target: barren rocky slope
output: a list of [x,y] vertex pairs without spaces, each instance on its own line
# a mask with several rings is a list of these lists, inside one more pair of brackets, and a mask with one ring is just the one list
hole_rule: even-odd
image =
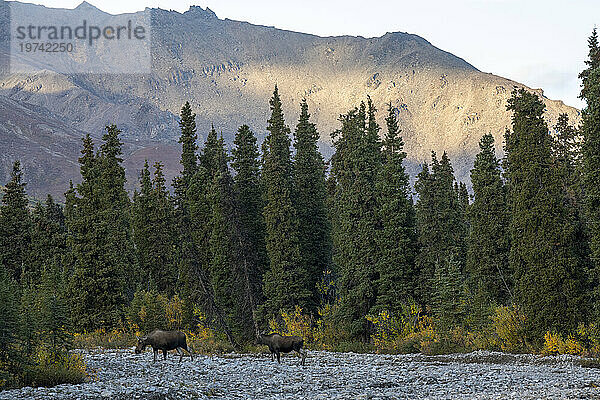
[[[11,74],[6,71],[0,76],[0,99],[4,103],[15,101],[27,107],[42,110],[39,117],[44,122],[48,113],[65,125],[64,131],[73,130],[101,135],[104,124],[116,123],[124,130],[125,140],[151,160],[161,159],[168,164],[167,173],[172,176],[177,170],[177,114],[182,104],[188,99],[196,111],[200,136],[203,140],[212,122],[230,143],[238,126],[246,122],[259,135],[264,135],[268,113],[268,100],[275,84],[279,85],[288,123],[295,126],[301,98],[306,97],[323,142],[322,149],[327,157],[332,149],[328,145],[330,133],[338,127],[337,117],[370,95],[380,112],[378,116],[383,124],[385,104],[391,101],[400,118],[408,156],[409,171],[414,175],[420,163],[429,159],[430,152],[447,150],[452,158],[459,180],[467,181],[479,138],[490,131],[497,139],[497,147],[501,151],[503,134],[511,119],[505,107],[512,90],[523,85],[513,81],[479,71],[462,59],[436,48],[419,36],[397,32],[377,38],[349,37],[321,37],[219,18],[209,9],[192,7],[185,14],[157,9],[147,10],[152,16],[152,72],[148,74],[124,75],[70,75],[44,71],[34,74]],[[30,189],[37,195],[49,190],[63,192],[69,178],[76,178],[72,168],[65,168],[65,156],[71,166],[78,154],[67,149],[61,156],[23,150],[5,151],[11,133],[17,139],[19,122],[13,119],[10,126],[1,118],[0,125],[5,135],[0,145],[0,182],[6,180],[9,162],[16,157],[24,159]],[[574,121],[578,120],[578,111],[558,101],[549,100],[538,90],[546,102],[549,125],[553,125],[559,113],[567,112]],[[58,190],[48,182],[37,178],[44,175],[44,168],[64,172],[64,185]],[[42,6],[10,2],[11,7],[26,7],[29,14],[42,15],[50,10]],[[87,4],[82,4],[78,9],[64,12],[103,14]],[[128,179],[133,180],[140,165],[130,165]],[[32,134],[33,147],[39,146],[38,137]],[[135,164],[129,150],[124,158]],[[52,185],[61,181],[58,175]]]

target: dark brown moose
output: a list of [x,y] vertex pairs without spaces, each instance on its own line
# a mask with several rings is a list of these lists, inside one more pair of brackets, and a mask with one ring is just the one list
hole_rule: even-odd
[[267,335],[263,334],[258,334],[257,339],[257,344],[267,345],[271,353],[272,360],[274,361],[274,357],[276,354],[278,363],[280,363],[280,352],[287,353],[295,350],[302,358],[301,365],[305,365],[306,352],[302,349],[303,345],[303,338],[296,336],[283,336],[276,333]]
[[167,351],[175,349],[180,356],[179,362],[181,362],[184,354],[182,349],[187,351],[193,362],[193,355],[187,345],[185,334],[179,331],[171,331],[155,330],[147,335],[139,338],[135,349],[135,353],[138,354],[145,350],[146,346],[152,346],[154,353],[154,361],[156,363],[158,351],[162,350],[165,361],[167,357]]

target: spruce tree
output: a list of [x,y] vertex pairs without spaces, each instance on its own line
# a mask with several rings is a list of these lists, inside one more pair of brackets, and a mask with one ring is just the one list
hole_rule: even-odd
[[0,390],[11,384],[10,380],[12,375],[18,371],[19,350],[19,295],[18,286],[12,276],[12,272],[4,268],[0,268]]
[[433,281],[436,265],[446,265],[450,259],[464,266],[464,245],[465,225],[462,208],[458,196],[458,191],[455,187],[453,171],[450,161],[446,153],[443,154],[442,159],[438,161],[436,154],[432,151],[432,158],[431,169],[425,164],[422,171],[418,174],[415,188],[419,196],[416,206],[417,231],[420,250],[416,262],[420,277],[418,291],[421,301],[425,304],[430,304],[436,289]]
[[186,300],[186,312],[191,326],[191,317],[193,305],[198,305],[205,313],[210,323],[214,323],[218,329],[222,331],[233,345],[237,346],[223,309],[217,303],[210,279],[210,243],[211,225],[207,222],[211,221],[211,207],[208,191],[212,178],[199,160],[197,152],[195,117],[188,102],[181,109],[181,118],[180,122],[181,134],[179,141],[182,145],[182,152],[181,163],[183,168],[180,176],[176,177],[173,184],[175,191],[174,200],[174,224],[176,228],[175,240],[179,244],[175,247],[174,262],[179,275],[177,286],[182,288],[182,295]]
[[462,267],[461,263],[452,256],[443,260],[435,264],[434,271],[433,286],[434,290],[431,299],[431,309],[436,322],[436,326],[443,330],[448,330],[457,325],[460,325],[466,313],[464,290],[464,280],[461,271]]
[[65,217],[61,206],[55,202],[51,195],[48,195],[45,204],[38,203],[33,211],[32,216],[31,248],[29,253],[28,262],[30,274],[30,279],[37,282],[41,276],[43,267],[54,264],[61,265],[66,252],[66,232]]
[[377,179],[377,193],[379,197],[379,214],[382,226],[377,238],[380,254],[377,264],[379,279],[377,283],[377,296],[375,312],[386,309],[391,312],[397,314],[402,311],[402,306],[413,299],[417,277],[415,269],[416,243],[415,217],[413,204],[409,196],[409,178],[402,164],[407,155],[403,150],[404,143],[401,137],[397,119],[393,107],[388,104],[387,131],[383,141],[383,165]]
[[140,178],[141,192],[135,191],[132,206],[132,217],[133,235],[136,251],[136,256],[141,276],[141,286],[147,290],[154,288],[160,293],[172,296],[176,287],[176,274],[174,262],[174,237],[176,230],[174,219],[174,213],[170,197],[165,185],[165,180],[162,170],[162,165],[159,161],[154,164],[154,176],[151,180],[149,166],[146,160]]
[[108,125],[102,138],[103,142],[100,147],[98,157],[99,166],[101,170],[100,177],[100,229],[105,231],[106,236],[104,246],[104,254],[111,265],[107,270],[116,270],[123,280],[119,283],[123,286],[125,299],[132,299],[135,287],[139,280],[139,272],[136,268],[134,249],[131,233],[131,206],[129,197],[125,189],[125,170],[122,164],[122,143],[119,137],[121,131],[114,125]]
[[2,198],[2,205],[0,208],[0,264],[7,272],[11,278],[20,281],[22,273],[28,270],[27,260],[31,242],[31,221],[25,189],[26,184],[22,180],[22,173],[19,161],[15,161],[12,168],[11,177],[4,189],[4,194]]
[[68,211],[67,225],[69,230],[68,243],[72,253],[74,269],[70,284],[70,300],[76,329],[91,330],[104,327],[109,328],[114,326],[122,320],[124,306],[128,297],[133,295],[137,275],[134,270],[135,260],[130,228],[130,201],[124,188],[125,174],[120,156],[122,144],[119,139],[120,130],[114,125],[106,126],[106,131],[99,152],[95,155],[93,144],[89,136],[84,137],[82,155],[79,160],[81,169],[82,181],[77,187],[77,195],[67,191]]
[[265,220],[266,234],[266,247],[269,260],[269,267],[264,276],[264,288],[265,302],[263,306],[263,314],[272,316],[282,310],[292,310],[296,305],[305,308],[309,307],[312,293],[306,284],[307,280],[299,246],[298,218],[292,202],[292,165],[290,153],[290,131],[285,122],[277,86],[270,101],[271,114],[267,129],[269,133],[265,140],[263,156],[263,184],[265,189],[266,203],[263,211]]
[[69,350],[72,338],[69,332],[71,325],[71,321],[65,287],[64,277],[58,265],[54,264],[48,264],[41,272],[40,283],[36,286],[35,305],[34,310],[28,310],[34,313],[36,334],[41,341],[48,346],[53,355],[57,356],[63,354]]
[[330,267],[331,253],[330,230],[326,206],[327,194],[325,179],[325,165],[317,145],[319,135],[314,124],[310,122],[310,116],[307,103],[304,99],[301,104],[301,112],[294,136],[294,145],[296,152],[294,159],[293,170],[294,194],[293,198],[299,222],[298,229],[300,241],[300,252],[302,259],[302,264],[306,270],[306,278],[305,287],[312,291],[311,311],[315,312],[319,303],[319,294],[317,288],[317,284],[323,275],[324,271]]
[[152,186],[148,162],[146,159],[140,177],[140,192],[134,190],[132,205],[132,235],[135,246],[135,251],[137,263],[140,273],[140,281],[141,287],[147,290],[155,287],[154,279],[156,278],[154,268],[159,269],[163,266],[154,266],[152,258],[152,235],[155,228],[151,223],[152,205]]
[[267,266],[267,258],[265,244],[265,227],[262,213],[263,207],[260,185],[260,169],[259,154],[255,136],[247,125],[242,125],[235,136],[234,143],[232,167],[236,173],[234,177],[234,191],[239,221],[238,230],[239,243],[236,249],[238,253],[236,259],[240,260],[245,286],[243,304],[251,311],[256,330],[258,330],[258,322],[256,313],[258,306],[262,301],[262,279]]
[[334,141],[335,153],[332,159],[332,173],[336,183],[333,204],[333,226],[334,262],[339,278],[339,289],[340,301],[338,315],[341,325],[350,337],[368,340],[370,328],[365,318],[375,304],[377,296],[376,285],[378,278],[376,265],[379,258],[379,250],[377,239],[379,226],[377,192],[375,184],[382,165],[381,146],[377,133],[379,129],[374,119],[375,111],[369,100],[369,110],[363,102],[360,107],[349,112],[341,117],[342,128],[331,136]]
[[501,177],[500,162],[495,154],[494,145],[494,137],[490,134],[485,134],[479,142],[480,151],[475,158],[474,167],[471,171],[471,181],[473,186],[474,200],[468,211],[468,218],[470,225],[465,270],[467,277],[467,286],[473,298],[473,319],[476,324],[484,324],[487,320],[492,305],[507,304],[510,297],[512,278],[508,268],[508,253],[509,249],[508,234],[508,218],[506,198],[506,190]]
[[228,168],[228,160],[222,136],[214,145],[211,157],[213,161],[212,170],[214,171],[208,189],[208,198],[211,210],[209,240],[210,257],[209,274],[217,306],[223,311],[228,320],[228,324],[238,335],[243,331],[243,327],[238,318],[239,314],[244,311],[238,308],[240,304],[239,299],[242,295],[239,283],[239,277],[235,268],[234,258],[235,252],[234,248],[235,240],[233,236],[233,225],[235,214],[233,192],[233,180]]
[[189,184],[191,177],[197,172],[197,156],[196,151],[198,150],[195,117],[197,116],[192,111],[190,104],[186,102],[181,109],[179,125],[181,129],[181,134],[179,140],[182,146],[182,151],[181,162],[183,169],[181,174],[181,178],[184,184]]
[[171,198],[165,184],[166,181],[163,172],[163,164],[159,162],[155,162],[153,166],[154,170],[152,182],[152,216],[151,221],[154,231],[152,236],[153,240],[153,249],[151,253],[153,257],[152,263],[155,269],[154,271],[155,281],[159,291],[169,296],[175,294],[176,289],[177,269],[175,263],[175,249],[176,245],[175,238],[176,234],[175,215]]
[[212,177],[219,173],[220,173],[218,164],[222,149],[217,133],[213,125],[211,125],[211,129],[208,135],[203,147],[201,156],[199,158],[199,163],[205,170],[208,176]]
[[[174,195],[174,216],[176,228],[176,239],[180,244],[176,249],[175,257],[177,265],[179,280],[178,284],[189,296],[194,280],[192,270],[198,268],[191,265],[200,261],[196,259],[199,255],[193,248],[191,209],[197,209],[195,202],[196,198],[191,199],[192,194],[205,200],[205,194],[204,181],[198,185],[198,181],[204,178],[204,171],[199,171],[197,149],[198,151],[195,116],[188,101],[181,108],[179,124],[181,132],[178,142],[183,146],[180,161],[182,167],[181,174],[173,179]],[[206,222],[208,213],[204,213],[198,217]],[[190,190],[192,186],[200,190]]]
[[596,29],[594,29],[588,41],[589,47],[589,55],[586,61],[587,68],[579,75],[582,80],[582,89],[580,97],[586,102],[586,106],[582,111],[582,123],[580,131],[583,138],[582,151],[582,184],[585,195],[584,199],[586,220],[590,238],[591,256],[595,266],[594,278],[596,282],[600,281],[600,50]]
[[561,332],[569,332],[586,318],[584,295],[586,283],[583,261],[577,247],[576,225],[564,203],[560,179],[551,159],[551,137],[543,117],[544,103],[534,94],[521,89],[513,92],[507,107],[512,113],[512,130],[505,133],[506,151],[506,173],[509,192],[510,218],[509,230],[511,245],[509,262],[515,278],[515,298],[527,316],[529,332],[539,339],[545,331],[554,329]]

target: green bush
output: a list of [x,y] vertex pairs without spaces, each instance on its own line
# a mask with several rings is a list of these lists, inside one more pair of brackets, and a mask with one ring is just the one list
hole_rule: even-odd
[[36,387],[40,386],[47,387],[55,386],[59,384],[76,384],[84,382],[90,377],[85,363],[79,354],[66,352],[62,353],[56,353],[46,349],[39,349],[34,356],[32,365],[26,368],[24,376],[23,383],[28,386]]

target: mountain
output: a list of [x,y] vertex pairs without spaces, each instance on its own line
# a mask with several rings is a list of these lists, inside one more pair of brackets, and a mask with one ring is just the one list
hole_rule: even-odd
[[[212,122],[230,144],[239,125],[248,124],[259,137],[264,136],[269,112],[268,102],[274,86],[278,83],[288,124],[293,127],[297,121],[301,98],[306,98],[314,121],[321,135],[321,148],[327,159],[331,153],[330,133],[338,127],[338,117],[370,96],[379,110],[378,117],[383,127],[386,104],[390,101],[398,113],[408,156],[408,169],[414,177],[421,162],[429,160],[431,151],[448,151],[459,180],[467,182],[480,137],[491,132],[495,137],[498,151],[502,151],[502,137],[511,120],[505,104],[512,90],[525,85],[480,71],[464,60],[437,48],[418,35],[396,32],[373,38],[345,36],[323,37],[219,18],[209,9],[193,6],[185,13],[157,9],[145,9],[151,20],[151,72],[134,74],[73,74],[57,72],[51,68],[34,73],[11,73],[0,65],[0,182],[7,181],[11,161],[19,157],[23,162],[29,192],[42,197],[47,192],[59,195],[66,190],[69,179],[77,179],[78,138],[87,132],[99,139],[106,124],[115,122],[123,131],[126,145],[124,155],[130,189],[135,183],[144,159],[165,161],[167,175],[171,177],[177,173],[179,156],[177,115],[183,103],[188,99],[197,115],[199,140],[203,142]],[[579,111],[560,102],[548,99],[537,89],[546,104],[549,125],[553,126],[560,112],[567,112],[573,121],[579,121]],[[7,2],[11,9],[43,20],[57,10],[31,4]],[[92,17],[106,18],[106,14],[86,2],[73,10],[60,10],[75,21],[85,12]],[[120,62],[98,53],[93,55],[107,65]],[[7,12],[0,12],[0,25],[6,24]],[[9,56],[5,45],[0,47],[0,56]]]

